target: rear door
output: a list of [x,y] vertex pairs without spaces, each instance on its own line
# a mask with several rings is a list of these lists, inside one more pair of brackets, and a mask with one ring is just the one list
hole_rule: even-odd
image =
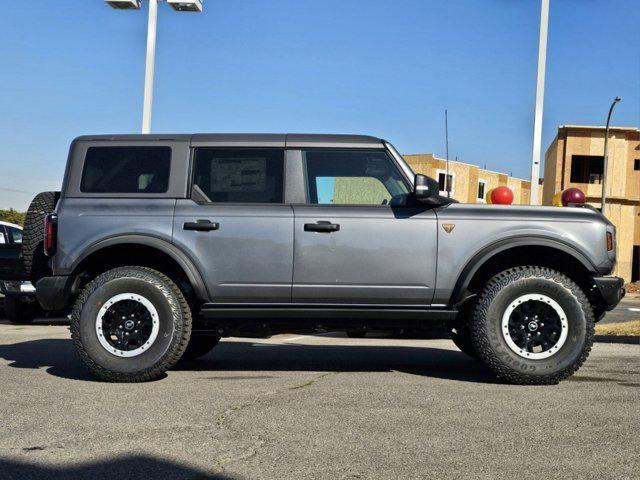
[[385,150],[308,149],[301,154],[306,187],[307,204],[294,206],[295,224],[293,301],[307,304],[386,305],[422,306],[431,304],[435,282],[437,242],[435,213],[428,207],[409,205],[410,184]]
[[199,267],[214,302],[220,304],[235,304],[290,303],[293,265],[293,208],[284,202],[284,148],[232,148],[221,146],[200,146],[195,148],[193,154],[191,198],[177,200],[174,222],[174,243],[190,254]]

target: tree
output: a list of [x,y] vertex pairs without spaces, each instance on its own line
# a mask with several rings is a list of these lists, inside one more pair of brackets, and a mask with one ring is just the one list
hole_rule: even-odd
[[27,212],[19,212],[11,208],[7,210],[0,209],[0,220],[3,221],[20,225],[23,225],[26,213]]

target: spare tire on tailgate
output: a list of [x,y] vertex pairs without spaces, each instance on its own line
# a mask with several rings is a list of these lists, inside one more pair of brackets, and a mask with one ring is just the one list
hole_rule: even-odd
[[23,233],[22,254],[22,259],[26,273],[34,285],[41,278],[52,274],[48,262],[48,258],[44,253],[44,225],[45,217],[54,211],[58,200],[60,196],[60,192],[42,192],[35,196],[30,205],[26,214]]

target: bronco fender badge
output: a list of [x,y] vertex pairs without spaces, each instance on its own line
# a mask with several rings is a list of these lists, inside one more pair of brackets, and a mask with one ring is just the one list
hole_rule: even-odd
[[448,233],[452,233],[450,232],[455,228],[455,224],[442,224],[443,229]]

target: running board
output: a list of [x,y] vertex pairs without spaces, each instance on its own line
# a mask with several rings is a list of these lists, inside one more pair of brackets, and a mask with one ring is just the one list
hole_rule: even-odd
[[201,313],[205,319],[268,320],[275,319],[334,320],[338,319],[353,320],[419,321],[438,321],[455,320],[458,310],[440,308],[434,309],[393,307],[389,308],[361,307],[339,307],[333,306],[313,307],[256,305],[228,305],[220,306],[212,304],[206,304],[201,308]]

